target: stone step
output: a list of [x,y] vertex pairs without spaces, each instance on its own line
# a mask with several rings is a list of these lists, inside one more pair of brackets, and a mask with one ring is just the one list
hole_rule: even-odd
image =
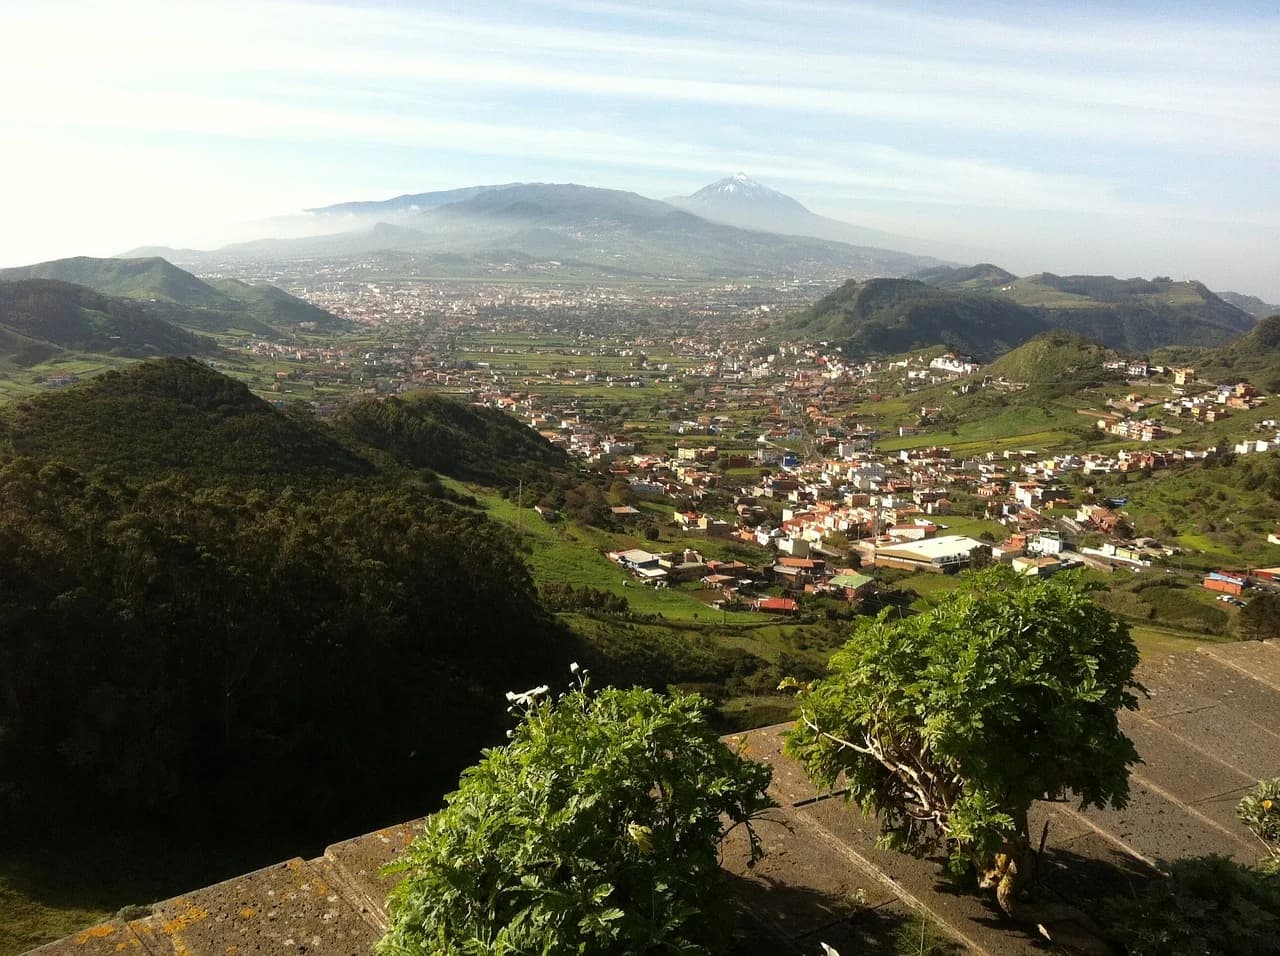
[[321,859],[312,862],[327,873],[334,884],[343,888],[343,894],[379,934],[385,932],[388,924],[386,900],[390,892],[404,878],[399,874],[382,875],[382,869],[401,854],[421,828],[423,818],[389,827],[329,846]]
[[1280,641],[1272,640],[1263,642],[1245,641],[1227,645],[1223,644],[1207,645],[1198,649],[1201,653],[1229,666],[1233,666],[1247,673],[1254,678],[1264,683],[1274,691],[1280,693]]
[[1049,944],[1037,931],[1034,923],[1021,925],[1006,918],[995,905],[994,898],[952,884],[938,860],[913,856],[876,846],[879,829],[877,822],[866,818],[854,807],[848,806],[838,799],[825,799],[797,808],[796,816],[808,819],[832,842],[867,869],[880,872],[896,886],[904,903],[918,910],[955,936],[957,941],[974,952],[996,956],[1050,950]]
[[225,956],[229,953],[323,954],[327,956],[366,956],[379,935],[328,880],[320,868],[296,858],[157,904],[151,917],[141,922],[153,935],[145,940],[151,956]]
[[[1244,717],[1265,728],[1280,727],[1280,693],[1266,682],[1251,676],[1234,662],[1235,654],[1219,660],[1217,647],[1202,647],[1200,653],[1184,656],[1178,667],[1165,669],[1159,676],[1159,685],[1184,694],[1194,693],[1237,711]],[[1235,645],[1221,645],[1225,649],[1234,650]]]
[[1130,802],[1123,810],[1112,808],[1103,809],[1089,808],[1078,811],[1080,815],[1148,860],[1169,861],[1179,857],[1223,852],[1243,862],[1253,862],[1257,855],[1247,836],[1247,831],[1227,828],[1200,811],[1163,793],[1144,782],[1139,775],[1130,778]]

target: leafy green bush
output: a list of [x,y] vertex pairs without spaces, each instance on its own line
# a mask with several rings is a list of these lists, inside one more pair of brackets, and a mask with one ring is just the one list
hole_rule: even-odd
[[1265,871],[1280,875],[1280,776],[1259,782],[1237,805],[1237,815],[1254,833],[1266,848],[1266,855],[1259,865]]
[[1168,878],[1154,879],[1133,897],[1113,900],[1103,914],[1110,935],[1132,956],[1205,956],[1210,953],[1225,956],[1263,956],[1275,953],[1280,934],[1280,876],[1269,875],[1218,856],[1180,859],[1170,865]]
[[463,773],[460,785],[394,867],[408,874],[389,899],[390,928],[377,947],[378,954],[582,953],[619,954],[716,952],[727,942],[731,912],[718,869],[718,846],[728,827],[747,826],[754,855],[760,852],[750,821],[772,803],[765,793],[771,769],[742,759],[724,746],[705,723],[701,698],[679,695],[669,698],[641,689],[609,689],[592,696],[582,684],[552,703],[543,687],[524,695],[509,695],[524,716],[508,745],[486,751],[481,761]]
[[851,640],[830,660],[830,675],[801,689],[799,718],[785,745],[819,785],[830,786],[843,774],[851,801],[882,816],[886,843],[916,852],[944,851],[957,875],[975,871],[984,886],[995,887],[1000,905],[1008,911],[1031,864],[1027,816],[1032,801],[1072,791],[1083,806],[1125,805],[1130,765],[1138,760],[1134,746],[1118,727],[1117,710],[1135,707],[1133,670],[1139,658],[1124,622],[1093,602],[1082,583],[1070,576],[1029,580],[1002,566],[970,574],[946,603],[904,620],[885,613],[862,623]]

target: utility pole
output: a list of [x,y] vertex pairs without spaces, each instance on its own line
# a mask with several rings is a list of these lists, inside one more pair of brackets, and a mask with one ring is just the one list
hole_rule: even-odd
[[522,532],[523,509],[522,504],[522,478],[518,482],[518,495],[517,518],[517,530],[518,534]]

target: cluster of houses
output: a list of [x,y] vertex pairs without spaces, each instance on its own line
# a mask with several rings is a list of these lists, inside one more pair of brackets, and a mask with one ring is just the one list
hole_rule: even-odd
[[[851,568],[832,568],[820,557],[799,558],[781,555],[771,563],[753,566],[737,560],[721,561],[704,559],[700,552],[690,549],[677,552],[655,553],[640,549],[608,552],[607,557],[620,566],[637,582],[661,588],[673,583],[693,581],[699,582],[717,607],[742,606],[768,613],[792,614],[799,610],[798,596],[805,594],[828,594],[856,604],[875,591],[875,580]],[[782,595],[766,594],[766,590],[782,590]]]

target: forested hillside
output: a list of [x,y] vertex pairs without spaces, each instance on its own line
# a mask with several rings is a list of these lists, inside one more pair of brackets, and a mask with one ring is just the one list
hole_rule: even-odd
[[[418,405],[422,433],[400,436],[394,459],[300,415],[277,412],[236,383],[192,359],[151,362],[9,408],[0,425],[0,810],[10,820],[117,820],[119,826],[148,828],[198,816],[206,829],[234,825],[242,835],[274,827],[332,836],[421,812],[505,725],[503,693],[536,683],[578,655],[578,643],[540,605],[530,575],[509,534],[410,462],[434,461],[447,471],[450,435]],[[528,429],[507,419],[526,444],[505,440],[497,421],[476,442],[490,441],[514,472],[534,460],[546,472],[558,454]],[[463,432],[485,418],[432,403]]]

